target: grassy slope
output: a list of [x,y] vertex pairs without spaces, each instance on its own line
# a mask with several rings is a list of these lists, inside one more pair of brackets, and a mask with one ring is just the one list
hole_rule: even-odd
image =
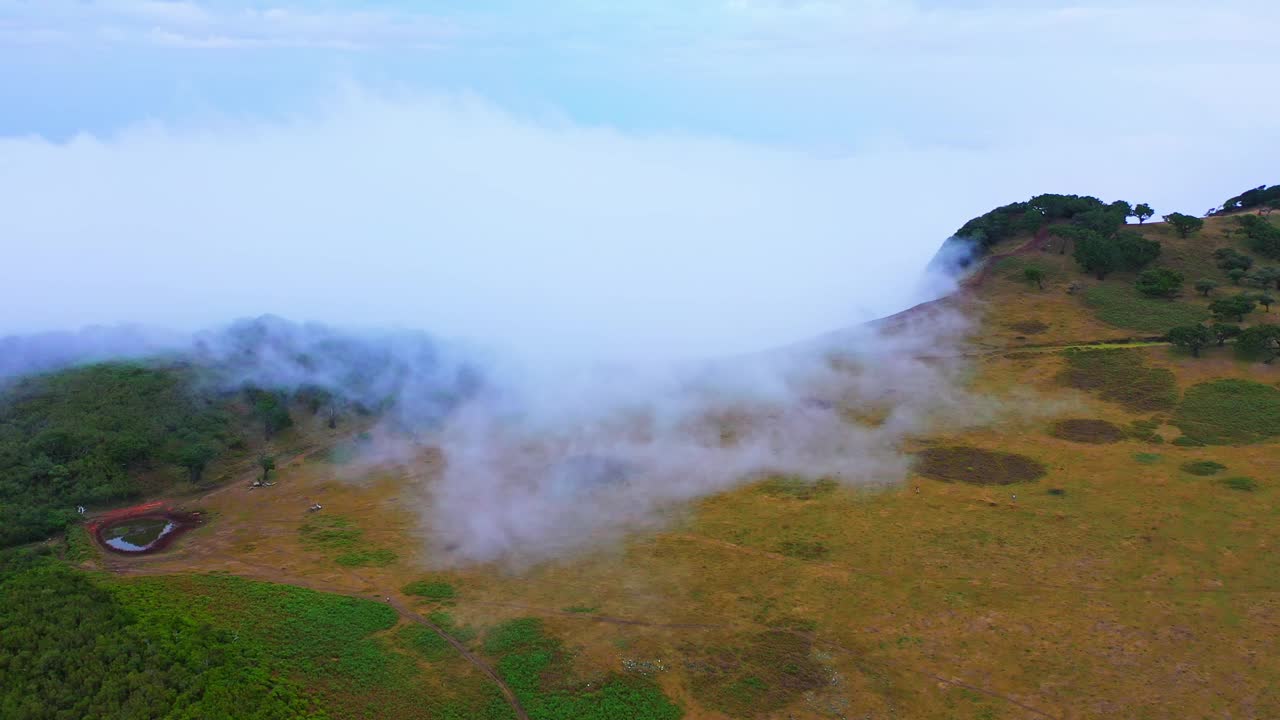
[[[978,359],[975,384],[998,393],[1015,386],[1035,393],[1029,410],[993,427],[928,439],[933,444],[974,446],[1028,455],[1049,468],[1038,482],[1009,486],[979,486],[910,477],[905,484],[870,493],[831,487],[804,493],[776,483],[743,488],[701,502],[672,531],[637,537],[626,547],[512,574],[479,567],[424,576],[412,551],[417,518],[406,509],[398,477],[378,477],[361,486],[337,482],[332,470],[316,463],[281,469],[279,487],[252,497],[241,488],[208,501],[222,524],[197,531],[168,558],[155,558],[152,570],[219,570],[271,578],[279,567],[310,583],[370,596],[422,581],[447,584],[452,592],[413,596],[429,612],[445,612],[474,650],[490,659],[537,708],[570,694],[588,695],[621,675],[657,683],[690,717],[1131,718],[1280,716],[1280,659],[1270,652],[1280,625],[1280,569],[1270,556],[1280,540],[1280,455],[1273,440],[1238,446],[1176,446],[1178,409],[1138,410],[1060,384],[1066,360],[1059,351],[1017,352],[1018,347],[1125,338],[1148,333],[1107,323],[1082,296],[1064,293],[1068,281],[1100,286],[1075,270],[1069,255],[1022,255],[976,290],[970,301],[986,315],[974,342],[995,352]],[[350,570],[299,531],[308,518],[299,509],[319,494],[328,511],[350,517],[374,546],[396,548],[397,561]],[[1132,350],[1144,366],[1171,372],[1178,392],[1223,377],[1276,385],[1280,369],[1238,362],[1222,350],[1197,360],[1158,344]],[[1223,220],[1211,220],[1203,234],[1182,241],[1157,224],[1142,229],[1166,242],[1162,264],[1228,284],[1208,254],[1226,242]],[[1103,419],[1123,428],[1148,420],[1165,442],[1072,443],[1049,434],[1057,417]],[[423,683],[446,688],[453,666],[438,666],[440,644],[403,626],[374,633],[398,654],[419,657]],[[511,620],[532,615],[542,618],[537,637],[519,648],[493,644]],[[391,686],[373,684],[362,702],[385,704],[384,717],[414,717]],[[1045,291],[1029,289],[1016,275],[1029,258],[1051,270]],[[1212,460],[1227,467],[1211,477],[1187,473],[1182,466]],[[1116,275],[1100,285],[1121,295],[1132,276]],[[472,701],[479,716],[495,705],[476,687]],[[566,654],[511,660],[549,648]],[[1188,307],[1208,304],[1188,294]]]

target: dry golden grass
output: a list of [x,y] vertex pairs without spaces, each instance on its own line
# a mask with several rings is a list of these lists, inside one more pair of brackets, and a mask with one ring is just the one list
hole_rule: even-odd
[[[575,656],[574,672],[585,679],[622,671],[626,661],[662,662],[652,677],[693,718],[741,717],[1068,718],[1280,717],[1280,571],[1273,555],[1280,542],[1280,452],[1273,442],[1239,447],[1191,448],[1128,439],[1110,444],[1083,444],[1053,437],[1049,418],[1023,419],[932,440],[932,445],[992,448],[1029,457],[1048,469],[1039,482],[1005,487],[946,483],[914,475],[898,486],[870,492],[841,487],[795,488],[781,481],[747,486],[703,501],[664,532],[634,537],[625,545],[515,573],[480,566],[430,575],[458,591],[450,611],[457,623],[482,630],[514,617],[538,616]],[[132,572],[225,571],[369,596],[388,594],[423,576],[425,546],[401,476],[384,475],[360,484],[343,483],[324,463],[298,463],[281,469],[278,486],[259,492],[235,485],[201,501],[217,518],[166,554],[128,561]],[[1147,420],[1167,442],[1179,436],[1166,411],[1130,411],[1091,392],[1062,387],[1063,354],[1055,350],[1017,352],[1019,347],[1121,339],[1135,334],[1100,323],[1077,296],[1065,294],[1071,258],[1046,252],[1033,258],[1053,271],[1043,293],[997,273],[968,300],[986,316],[979,334],[975,388],[1026,388],[1067,416],[1101,419],[1121,427]],[[313,500],[359,524],[369,541],[395,551],[399,559],[386,567],[344,568],[299,540],[306,507]],[[1230,377],[1277,383],[1280,369],[1239,363],[1216,349],[1197,361],[1159,345],[1135,349],[1147,367],[1170,370],[1180,391],[1208,379]],[[1166,258],[1193,281],[1224,229],[1215,219],[1203,235],[1180,242],[1159,225],[1142,229],[1167,241]],[[1180,470],[1183,464],[1204,460],[1223,462],[1233,475],[1260,479],[1256,491],[1242,492]],[[757,681],[767,688],[757,704],[744,703]],[[779,661],[797,668],[792,686],[780,672]],[[786,552],[821,546],[822,553]],[[425,459],[419,475],[436,471]]]

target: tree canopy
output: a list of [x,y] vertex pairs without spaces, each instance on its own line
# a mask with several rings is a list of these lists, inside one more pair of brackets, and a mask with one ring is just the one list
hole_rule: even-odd
[[1173,227],[1181,238],[1187,238],[1189,235],[1202,229],[1205,221],[1201,218],[1176,212],[1163,216],[1163,219]]
[[75,516],[74,507],[135,498],[142,493],[135,473],[167,467],[183,468],[197,480],[205,465],[227,447],[240,443],[229,413],[193,392],[190,373],[182,368],[157,368],[109,362],[21,380],[0,396],[0,547],[42,538],[58,531]]
[[984,253],[993,246],[1018,234],[1033,234],[1048,224],[1065,221],[1074,221],[1084,227],[1108,234],[1124,224],[1125,219],[1135,211],[1127,202],[1118,201],[1109,205],[1092,196],[1042,194],[1024,202],[1018,202],[996,208],[965,223],[954,235],[975,242]]
[[1254,299],[1246,295],[1237,295],[1229,298],[1221,298],[1213,300],[1209,306],[1210,311],[1217,317],[1225,319],[1233,318],[1237,321],[1243,321],[1244,316],[1252,312],[1257,307]]
[[1209,328],[1199,324],[1174,327],[1167,332],[1167,339],[1176,346],[1183,347],[1191,351],[1194,356],[1198,357],[1201,349],[1214,341],[1215,337]]
[[1075,250],[1073,256],[1083,270],[1093,273],[1100,279],[1104,279],[1108,273],[1119,271],[1136,271],[1153,261],[1159,256],[1161,249],[1160,242],[1144,239],[1140,234],[1129,231],[1118,232],[1114,237],[1106,237],[1092,230],[1080,229],[1071,232],[1075,237]]
[[1236,218],[1237,222],[1243,229],[1248,247],[1259,254],[1271,258],[1280,258],[1280,228],[1273,224],[1268,219],[1255,215],[1243,215]]
[[1143,271],[1138,277],[1135,284],[1136,289],[1143,294],[1152,297],[1173,297],[1180,293],[1184,277],[1181,273],[1165,268],[1154,268]]
[[1221,208],[1221,212],[1233,212],[1255,208],[1272,206],[1275,202],[1280,202],[1280,185],[1274,185],[1270,186],[1262,185],[1244,192],[1224,202]]

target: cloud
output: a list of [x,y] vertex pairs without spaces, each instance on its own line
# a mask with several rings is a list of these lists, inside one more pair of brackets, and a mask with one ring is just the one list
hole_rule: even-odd
[[513,348],[525,355],[705,356],[762,349],[895,311],[920,300],[919,272],[959,216],[964,192],[939,202],[936,212],[946,220],[903,227],[893,211],[899,190],[916,170],[898,153],[851,157],[826,157],[705,137],[631,134],[555,121],[522,120],[476,99],[442,97],[389,100],[355,91],[286,123],[225,123],[201,128],[142,126],[111,138],[80,136],[62,145],[32,138],[0,140],[0,188],[15,208],[5,220],[15,248],[0,272],[0,282],[25,303],[0,309],[0,330],[25,331],[127,321],[186,329],[262,312],[339,323],[401,325]]

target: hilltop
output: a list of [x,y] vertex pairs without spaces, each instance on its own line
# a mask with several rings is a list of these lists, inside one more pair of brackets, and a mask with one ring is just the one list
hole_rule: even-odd
[[[982,250],[957,294],[881,323],[890,328],[936,309],[969,317],[965,383],[1004,412],[972,407],[989,422],[945,425],[906,441],[915,465],[906,478],[881,486],[847,485],[819,476],[761,476],[673,511],[665,526],[632,533],[624,543],[525,568],[433,565],[422,507],[449,459],[429,449],[402,463],[355,468],[359,447],[377,442],[353,408],[333,427],[306,395],[233,395],[214,405],[224,481],[215,489],[180,487],[164,499],[210,517],[163,553],[134,557],[104,552],[76,527],[0,571],[0,626],[26,628],[0,641],[0,715],[35,718],[53,715],[26,699],[39,696],[82,715],[135,698],[120,717],[151,717],[166,707],[222,718],[252,706],[260,717],[617,718],[1132,718],[1280,716],[1280,662],[1270,650],[1280,638],[1280,568],[1273,561],[1280,496],[1280,363],[1271,364],[1266,332],[1280,308],[1230,306],[1236,295],[1280,294],[1266,268],[1280,265],[1269,244],[1280,218],[1259,213],[1273,200],[1265,187],[1234,198],[1183,234],[1170,222],[1124,223],[1116,203],[1075,199],[1082,211],[1029,215],[1036,203],[1015,203],[965,225]],[[132,664],[166,671],[122,677],[88,662],[92,639],[64,631],[75,619]],[[851,426],[884,420],[833,395],[816,399],[844,411]],[[275,487],[252,488],[257,453],[273,452]],[[53,688],[35,666],[68,668],[65,686]],[[1198,326],[1216,334],[1205,344],[1172,329]],[[39,657],[23,638],[45,637]]]

